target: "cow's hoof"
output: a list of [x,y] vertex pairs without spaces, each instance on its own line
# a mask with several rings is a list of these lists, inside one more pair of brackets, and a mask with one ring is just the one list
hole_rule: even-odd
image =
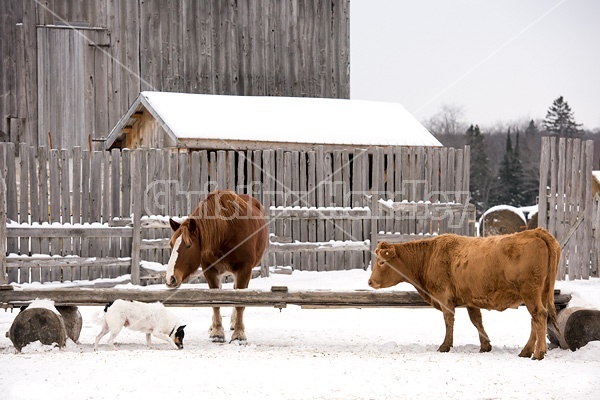
[[530,358],[532,356],[533,352],[533,351],[526,349],[524,349],[519,353],[519,357]]
[[540,360],[544,359],[545,353],[542,352],[538,354],[534,354],[532,358],[534,360]]

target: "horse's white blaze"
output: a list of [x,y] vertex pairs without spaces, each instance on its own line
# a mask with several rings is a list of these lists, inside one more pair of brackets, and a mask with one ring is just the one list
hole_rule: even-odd
[[169,282],[174,273],[175,264],[176,264],[178,256],[178,251],[182,241],[182,237],[180,235],[176,240],[174,245],[172,251],[167,267],[166,274],[166,282]]

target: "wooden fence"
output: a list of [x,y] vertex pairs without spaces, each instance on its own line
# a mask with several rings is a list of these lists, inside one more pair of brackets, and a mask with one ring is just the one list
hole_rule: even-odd
[[[325,245],[318,251],[290,251],[295,243],[366,242],[372,239],[371,193],[376,193],[374,199],[385,199],[377,213],[377,233],[432,234],[447,232],[469,232],[469,220],[462,217],[463,206],[468,198],[469,149],[427,148],[393,148],[346,151],[328,151],[321,147],[314,151],[206,151],[184,152],[157,149],[117,150],[110,152],[91,152],[77,148],[70,150],[49,150],[21,144],[18,159],[11,144],[0,144],[0,168],[6,180],[7,219],[11,220],[6,246],[15,263],[18,256],[31,258],[56,257],[78,257],[90,260],[86,268],[75,267],[70,279],[112,278],[129,270],[135,242],[134,231],[141,231],[139,259],[165,264],[170,252],[165,240],[171,233],[166,223],[158,224],[141,215],[186,217],[205,194],[216,188],[227,188],[256,196],[270,212],[269,227],[274,245],[262,267],[286,265],[296,269],[321,270],[365,268],[370,260],[370,252],[352,245],[327,251]],[[135,185],[139,185],[139,221],[132,220]],[[19,276],[18,281],[31,281],[30,270]],[[33,233],[43,226],[43,233]],[[40,280],[53,280],[51,275]],[[138,161],[133,165],[133,153]],[[453,206],[456,213],[448,212]]]
[[600,215],[597,204],[592,194],[593,141],[582,141],[578,139],[571,139],[551,137],[543,137],[542,144],[540,166],[540,196],[538,216],[539,226],[547,229],[557,238],[563,249],[558,275],[558,279],[587,279],[591,276],[598,276],[598,234],[600,226]]

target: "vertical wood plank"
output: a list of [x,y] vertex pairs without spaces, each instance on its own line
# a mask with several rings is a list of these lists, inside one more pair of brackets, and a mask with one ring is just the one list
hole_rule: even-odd
[[[37,149],[38,157],[38,168],[39,178],[38,182],[39,186],[39,204],[40,222],[43,224],[47,224],[50,220],[49,200],[48,181],[48,159],[49,157],[47,148],[43,146]],[[50,254],[50,242],[48,238],[40,238],[40,253],[45,254]],[[49,274],[50,272],[48,268],[40,269],[40,282],[46,282],[50,280]]]
[[[302,207],[309,207],[308,190],[308,164],[307,154],[304,150],[299,153],[299,183],[299,205]],[[300,223],[300,228],[299,237],[301,242],[307,242],[309,239],[308,232],[309,226],[309,222],[307,219],[303,219],[299,221]],[[306,252],[301,253],[300,265],[299,269],[304,270],[309,270],[309,258]]]
[[[90,184],[91,166],[90,152],[86,149],[81,152],[81,202],[82,200],[81,209],[81,224],[88,224],[91,220],[90,212],[91,204],[91,188]],[[83,257],[88,257],[90,253],[90,238],[82,238],[81,243],[81,251],[80,255]],[[80,267],[81,280],[85,280],[89,279],[89,267]]]
[[191,154],[190,177],[190,209],[193,211],[197,206],[199,202],[201,189],[201,177],[200,179],[201,171],[200,152],[194,150]]
[[582,277],[584,279],[589,279],[590,275],[591,261],[592,261],[591,252],[594,248],[590,244],[592,243],[593,213],[592,181],[592,175],[594,154],[594,142],[588,139],[585,143],[585,159],[586,163],[585,172],[585,190],[582,192],[585,196],[585,202],[584,229],[585,234],[582,243],[584,243],[583,252],[584,256],[582,266],[583,264]]
[[[29,155],[27,143],[21,143],[19,146],[19,166],[20,170],[19,183],[19,223],[29,223],[29,191],[27,190],[29,187]],[[19,250],[21,255],[29,255],[29,238],[25,237],[20,237]],[[25,267],[20,267],[21,272],[20,283],[29,282],[29,270]]]
[[[308,153],[308,202],[309,206],[314,207],[318,206],[316,198],[316,187],[318,183],[316,176],[316,154],[313,150]],[[315,219],[310,219],[308,225],[308,240],[311,242],[317,242],[317,223]],[[317,265],[317,258],[316,253],[310,253],[308,259],[308,270],[313,271],[318,270]]]
[[[7,237],[7,215],[6,211],[7,207],[6,196],[7,190],[3,168],[0,168],[0,284],[5,284],[9,283],[6,258],[7,250],[5,237]],[[4,167],[2,165],[3,157],[0,157],[0,167]]]
[[[272,187],[273,181],[271,171],[272,164],[271,161],[271,157],[272,151],[265,151],[261,154],[263,158],[262,163],[265,172],[264,176],[263,187],[264,193],[262,205],[263,205],[265,213],[267,217],[267,229],[270,230],[272,222],[268,217],[271,215],[270,210],[272,203]],[[268,277],[270,273],[270,268],[271,264],[270,259],[269,249],[270,237],[267,243],[267,248],[261,262],[261,277]],[[239,166],[241,163],[237,165],[239,170]],[[239,154],[242,155],[241,151]]]
[[[290,171],[291,185],[291,195],[290,204],[295,207],[302,206],[300,202],[299,163],[299,151],[291,151],[291,167]],[[299,219],[295,219],[291,221],[291,234],[292,240],[299,241],[300,239],[300,227],[301,223]],[[296,251],[293,255],[292,265],[294,269],[300,269],[301,263],[301,253]]]
[[541,146],[540,163],[539,170],[540,174],[538,194],[538,226],[549,230],[547,219],[548,205],[548,192],[547,188],[548,184],[548,175],[550,168],[550,137],[542,137]]
[[137,174],[141,168],[140,164],[143,159],[143,153],[139,150],[135,150],[132,157],[131,180],[133,184],[132,189],[133,211],[133,234],[131,246],[131,282],[135,285],[140,285],[140,265],[141,255],[140,251],[141,241],[141,221],[143,197],[142,188],[142,180],[138,178]]
[[[130,149],[121,149],[121,204],[120,217],[124,218],[128,218],[132,217],[132,185],[131,187],[132,178],[131,161],[132,153]],[[121,238],[120,245],[121,243],[121,251],[120,253],[122,257],[126,257],[132,254],[131,245],[132,247],[132,239],[126,238]],[[130,272],[128,267],[121,267],[119,275],[124,275]],[[139,181],[139,175],[135,178]],[[135,171],[136,175],[139,172]]]
[[187,152],[179,153],[178,178],[179,185],[178,186],[178,199],[180,204],[178,208],[179,212],[181,216],[185,216],[191,214],[192,209],[189,203],[190,181],[190,176],[189,155]]
[[[59,151],[53,148],[50,152],[49,167],[50,165],[49,174],[49,178],[50,184],[49,188],[50,194],[50,223],[60,223],[60,181],[59,158]],[[51,255],[61,255],[60,242],[58,238],[54,238],[50,240],[51,248]],[[52,280],[54,281],[58,280],[60,274],[56,274],[56,272],[52,270]]]
[[[32,223],[40,223],[39,190],[38,170],[37,161],[37,149],[31,145],[27,150],[29,153],[29,165],[30,185],[29,189],[30,199],[30,215]],[[31,246],[31,254],[40,254],[41,250],[41,242],[40,238],[33,238],[30,240]],[[40,282],[40,268],[32,267],[30,268],[31,282]]]
[[[102,178],[103,152],[99,151],[90,152],[91,162],[90,187],[90,222],[102,222]],[[99,238],[91,238],[89,242],[89,256],[96,257],[102,257],[102,240]],[[101,268],[102,267],[96,266],[88,268],[89,280],[97,279],[102,277]]]

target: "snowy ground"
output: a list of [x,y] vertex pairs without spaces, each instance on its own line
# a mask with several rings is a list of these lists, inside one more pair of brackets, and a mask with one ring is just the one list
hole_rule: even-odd
[[[465,309],[459,309],[456,316],[454,348],[447,355],[435,352],[445,335],[441,312],[431,309],[367,309],[307,310],[291,306],[282,310],[267,308],[248,308],[245,315],[248,345],[216,344],[209,341],[207,331],[212,311],[207,308],[170,308],[188,322],[183,351],[170,350],[164,342],[154,341],[154,349],[146,349],[144,334],[123,331],[117,339],[119,350],[113,351],[102,342],[97,353],[92,350],[94,337],[100,329],[93,321],[101,307],[81,307],[84,323],[79,344],[70,342],[63,351],[33,344],[17,355],[9,339],[0,334],[0,399],[184,399],[188,398],[217,399],[384,399],[388,398],[463,399],[598,399],[600,395],[600,342],[593,342],[575,352],[560,349],[550,350],[544,361],[534,361],[516,356],[529,336],[530,318],[525,308],[501,312],[483,312],[484,324],[494,347],[491,353],[480,354],[476,330],[470,323]],[[369,272],[356,270],[341,272],[295,272],[291,275],[273,275],[269,278],[252,280],[251,288],[269,288],[273,285],[286,285],[291,288],[365,289]],[[558,282],[557,287],[574,294],[573,305],[600,307],[600,279],[581,282]],[[7,331],[16,313],[0,312],[0,332]],[[223,309],[223,316],[228,319],[231,309]],[[397,286],[394,290],[409,290],[410,286]]]

